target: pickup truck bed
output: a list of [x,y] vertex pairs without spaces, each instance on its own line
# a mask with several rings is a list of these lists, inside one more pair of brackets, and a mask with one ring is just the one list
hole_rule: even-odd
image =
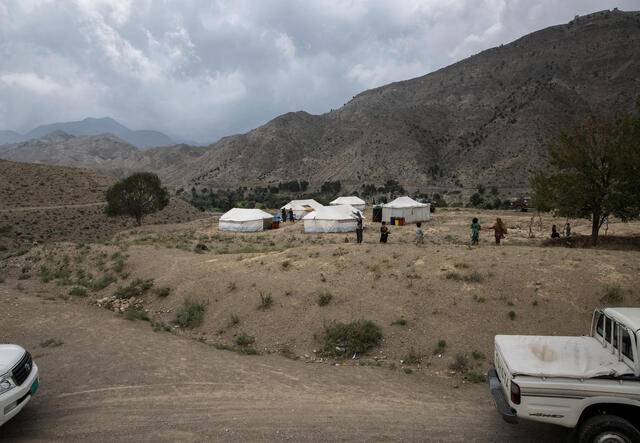
[[618,361],[618,357],[594,338],[588,336],[574,337],[509,335],[497,335],[495,339],[496,350],[512,376],[523,375],[538,377],[561,377],[583,379],[605,376],[617,376],[634,372],[624,362]]

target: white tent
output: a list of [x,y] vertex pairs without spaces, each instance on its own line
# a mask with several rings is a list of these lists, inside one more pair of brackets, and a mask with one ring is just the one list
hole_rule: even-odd
[[293,209],[294,216],[296,219],[300,219],[311,212],[312,212],[323,207],[324,206],[313,199],[306,199],[304,200],[292,200],[280,209],[287,209],[285,210]]
[[305,232],[309,233],[326,232],[346,232],[355,231],[357,222],[357,213],[364,219],[361,212],[349,205],[340,205],[338,206],[329,206],[323,207],[307,215],[303,219]]
[[259,209],[255,209],[233,208],[221,216],[219,220],[219,230],[238,231],[262,231],[270,228],[273,220],[273,215]]
[[350,205],[356,209],[363,211],[365,210],[365,201],[355,196],[345,196],[343,197],[339,197],[331,202],[330,201],[330,205]]
[[391,202],[383,205],[382,210],[382,221],[389,222],[392,217],[397,218],[404,218],[406,223],[410,223],[422,221],[426,221],[430,219],[430,204],[419,203],[407,196],[397,198]]

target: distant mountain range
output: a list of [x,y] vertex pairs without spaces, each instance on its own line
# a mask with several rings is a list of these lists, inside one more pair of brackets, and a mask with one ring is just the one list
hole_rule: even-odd
[[80,121],[56,123],[39,126],[25,134],[20,134],[14,131],[5,130],[0,132],[0,144],[16,143],[34,139],[38,139],[56,131],[61,131],[67,134],[77,136],[86,136],[104,134],[108,133],[115,135],[121,139],[141,149],[158,146],[163,146],[175,144],[176,142],[162,132],[149,130],[131,130],[118,122],[111,118],[107,117],[105,118],[86,118]]
[[317,189],[326,181],[340,181],[345,190],[359,190],[365,184],[381,185],[392,178],[411,191],[448,193],[452,198],[474,192],[478,185],[497,187],[503,197],[527,192],[530,172],[545,165],[547,147],[560,130],[583,120],[589,115],[629,110],[640,89],[640,13],[613,10],[578,17],[567,24],[555,26],[527,35],[511,43],[490,49],[427,75],[362,92],[341,108],[322,115],[312,115],[302,111],[282,115],[245,134],[230,136],[206,147],[176,145],[140,151],[121,138],[112,135],[72,136],[65,131],[27,142],[0,146],[0,158],[100,169],[120,177],[136,170],[156,171],[166,184],[177,187],[215,188],[265,186],[293,180],[308,180],[311,189]]
[[81,136],[74,136],[58,130],[37,139],[33,139],[22,142],[0,145],[0,158],[14,161],[64,166],[70,166],[98,170],[122,178],[136,171],[154,171],[162,176],[173,176],[172,170],[187,163],[191,159],[201,156],[209,148],[183,144],[155,147],[142,150],[112,134],[105,134]]

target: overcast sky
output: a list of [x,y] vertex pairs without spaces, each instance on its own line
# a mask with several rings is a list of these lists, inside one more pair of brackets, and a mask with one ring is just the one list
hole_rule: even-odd
[[568,22],[575,16],[616,7],[623,10],[638,9],[638,0],[366,0],[252,0],[178,0],[174,1],[128,0],[0,0],[0,128],[25,132],[40,124],[110,116],[132,129],[153,129],[208,143],[226,135],[248,131],[285,112],[302,110],[319,115],[341,106],[361,91],[396,81],[421,76],[493,46],[509,42],[537,29]]

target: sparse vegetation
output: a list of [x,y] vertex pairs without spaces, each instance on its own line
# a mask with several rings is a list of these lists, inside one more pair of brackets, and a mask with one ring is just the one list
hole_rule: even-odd
[[132,281],[128,286],[124,287],[118,287],[114,293],[115,297],[119,299],[129,299],[135,296],[139,296],[145,293],[153,284],[153,279],[148,279],[144,280],[139,278]]
[[238,346],[247,346],[254,343],[255,341],[255,337],[247,334],[243,331],[241,334],[236,337],[235,341]]
[[93,291],[99,291],[106,288],[113,282],[117,281],[117,278],[111,273],[107,272],[100,277],[90,283],[89,286]]
[[391,323],[391,325],[395,325],[404,326],[408,323],[407,322],[405,319],[401,318]]
[[162,287],[160,288],[156,288],[152,291],[153,293],[154,294],[160,297],[165,297],[169,296],[171,292],[171,288],[169,287]]
[[454,271],[450,271],[444,276],[449,280],[460,281],[462,280],[462,276],[458,273]]
[[56,347],[60,346],[65,343],[63,342],[65,341],[54,339],[55,338],[50,338],[46,340],[41,342],[40,345],[43,348],[52,347]]
[[230,313],[230,326],[234,326],[240,323],[240,319],[239,319],[238,315],[232,313],[231,315]]
[[457,353],[454,358],[453,362],[449,366],[451,370],[458,372],[467,372],[469,363],[467,355],[463,353]]
[[487,378],[485,374],[472,371],[467,374],[466,378],[469,382],[474,383],[485,383],[487,382]]
[[124,311],[124,318],[128,320],[140,320],[149,321],[149,318],[147,314],[144,310],[130,309],[128,309]]
[[176,311],[175,321],[178,325],[184,328],[192,328],[200,325],[204,316],[205,307],[204,303],[193,300],[187,297],[184,301],[182,306]]
[[446,341],[441,339],[441,340],[438,341],[437,345],[434,349],[433,354],[436,355],[440,354],[444,354],[444,353],[446,349]]
[[272,294],[268,293],[260,292],[259,297],[260,295],[260,309],[265,310],[271,307],[273,302]]
[[409,351],[405,358],[403,359],[406,364],[417,364],[421,362],[422,356],[422,355],[416,352],[413,346],[411,346]]
[[510,311],[509,310],[508,315],[510,319],[510,320],[514,320],[516,316],[516,313],[514,311]]
[[88,295],[88,293],[86,289],[81,287],[75,287],[70,290],[69,295],[75,296],[78,297],[87,297]]
[[381,329],[373,322],[362,318],[349,323],[345,323],[334,321],[324,323],[324,339],[325,351],[331,355],[349,355],[353,354],[364,353],[373,346],[377,345],[382,337]]
[[605,288],[605,292],[603,296],[599,299],[604,303],[620,303],[624,298],[622,290],[619,285],[612,285]]
[[327,291],[323,291],[318,294],[317,302],[319,306],[325,306],[329,304],[332,299],[332,294]]
[[477,283],[484,281],[484,277],[477,271],[471,271],[470,273],[465,275],[462,279],[466,282],[470,282]]

